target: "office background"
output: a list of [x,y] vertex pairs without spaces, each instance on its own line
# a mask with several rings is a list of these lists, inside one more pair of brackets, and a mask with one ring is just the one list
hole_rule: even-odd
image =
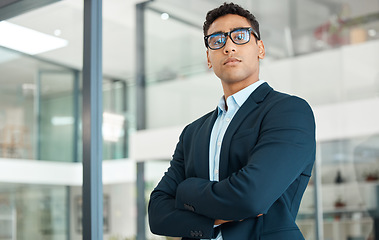
[[[306,239],[344,240],[379,239],[378,215],[379,207],[379,98],[379,0],[240,0],[235,1],[253,12],[260,22],[262,38],[268,55],[261,63],[261,77],[277,90],[301,96],[309,102],[314,110],[317,123],[317,171],[312,178],[304,197],[297,221]],[[47,3],[5,19],[4,11],[20,1],[9,1],[0,6],[0,134],[0,239],[82,239],[82,199],[82,125],[83,1],[65,0],[61,1],[39,1]],[[141,198],[137,196],[137,177],[143,173],[145,200],[167,167],[179,133],[184,125],[215,108],[222,93],[220,82],[207,67],[202,31],[202,24],[207,11],[223,3],[218,0],[199,1],[157,0],[144,4],[144,26],[136,18],[136,0],[105,0],[103,4],[103,189],[104,240],[138,239],[137,225],[141,225],[137,203]],[[146,124],[143,131],[138,131],[136,85],[138,57],[142,50],[137,48],[136,35],[144,27],[145,59]],[[166,239],[150,234],[146,224],[145,239]],[[34,41],[32,35],[16,35],[33,29],[39,41]],[[145,170],[136,169],[137,164],[143,164]]]

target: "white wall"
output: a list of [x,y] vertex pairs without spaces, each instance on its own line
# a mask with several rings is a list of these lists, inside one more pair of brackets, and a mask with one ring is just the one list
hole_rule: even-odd
[[359,44],[349,45],[336,49],[320,52],[298,57],[270,63],[266,63],[263,61],[261,73],[261,77],[267,81],[278,90],[301,96],[309,101],[312,106],[329,104],[343,101],[354,100],[378,96],[379,90],[379,53],[379,41],[372,41]]

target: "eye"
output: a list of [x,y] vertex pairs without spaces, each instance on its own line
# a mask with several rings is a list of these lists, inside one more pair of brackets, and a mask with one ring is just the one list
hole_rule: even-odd
[[218,35],[212,36],[210,36],[209,40],[209,44],[213,46],[218,46],[223,44],[225,40],[225,37],[223,35],[219,34]]
[[223,41],[221,37],[217,38],[214,42],[214,45],[219,45],[223,43]]
[[244,31],[237,31],[239,32],[235,32],[233,39],[234,40],[239,42],[240,41],[245,41],[247,39],[246,36],[246,32]]

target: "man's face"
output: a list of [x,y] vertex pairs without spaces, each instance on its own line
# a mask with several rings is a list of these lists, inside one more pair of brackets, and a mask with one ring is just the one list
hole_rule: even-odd
[[[207,49],[207,56],[208,66],[213,69],[215,74],[222,80],[223,85],[237,85],[243,88],[258,80],[259,78],[259,59],[263,59],[265,55],[265,49],[262,41],[256,42],[254,35],[251,35],[248,43],[241,45],[234,44],[228,36],[228,38],[224,47],[216,50]],[[249,21],[245,18],[241,16],[232,14],[228,14],[217,19],[211,24],[207,34],[212,34],[218,32],[228,32],[234,29],[239,28],[251,27]]]

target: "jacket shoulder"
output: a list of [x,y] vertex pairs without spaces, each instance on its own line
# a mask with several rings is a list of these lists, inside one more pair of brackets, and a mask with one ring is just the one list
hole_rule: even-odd
[[188,128],[196,128],[203,125],[205,121],[206,121],[210,118],[212,117],[213,113],[215,113],[216,110],[212,110],[214,111],[209,112],[206,114],[195,120],[187,125]]
[[274,90],[272,90],[268,95],[266,99],[267,101],[265,102],[273,106],[279,104],[287,104],[293,105],[302,106],[311,110],[311,108],[308,102],[304,99],[298,96],[292,95]]

